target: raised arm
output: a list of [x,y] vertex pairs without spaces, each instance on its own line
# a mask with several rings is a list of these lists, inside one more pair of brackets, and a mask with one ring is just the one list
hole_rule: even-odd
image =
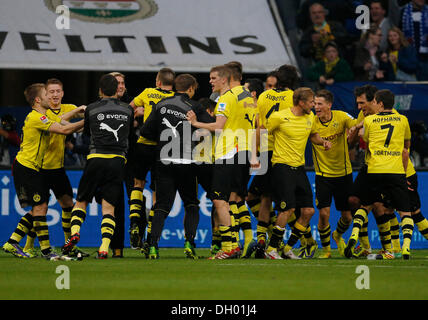
[[66,135],[73,133],[83,128],[84,124],[84,120],[80,120],[80,121],[63,125],[61,123],[53,122],[49,128],[49,132],[61,134]]
[[61,117],[62,120],[68,121],[74,118],[83,118],[84,116],[84,112],[86,109],[86,105],[82,105],[68,112],[64,113]]

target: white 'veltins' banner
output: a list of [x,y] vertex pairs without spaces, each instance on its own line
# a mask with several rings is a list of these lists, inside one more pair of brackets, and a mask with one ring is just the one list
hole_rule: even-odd
[[39,69],[155,71],[166,65],[178,71],[207,72],[212,66],[235,60],[243,63],[245,72],[268,72],[283,64],[294,62],[291,50],[287,50],[287,41],[278,30],[267,1],[263,0],[0,0],[0,68]]

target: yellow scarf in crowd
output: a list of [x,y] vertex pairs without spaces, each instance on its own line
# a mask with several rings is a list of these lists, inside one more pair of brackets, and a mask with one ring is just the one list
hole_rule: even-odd
[[321,60],[323,56],[324,52],[324,47],[327,43],[335,40],[335,37],[331,34],[331,30],[330,25],[326,22],[319,26],[315,25],[314,24],[314,29],[316,32],[321,34],[321,38],[319,43],[315,46],[315,60]]
[[336,65],[338,63],[339,59],[339,57],[336,58],[336,59],[330,62],[325,58],[323,59],[325,63],[325,68],[326,74],[329,74]]

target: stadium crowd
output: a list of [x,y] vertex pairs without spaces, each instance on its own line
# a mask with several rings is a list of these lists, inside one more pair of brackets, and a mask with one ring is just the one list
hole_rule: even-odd
[[[390,1],[382,0],[354,1],[323,1],[307,0],[301,2],[295,22],[299,40],[297,51],[304,59],[301,65],[307,80],[319,86],[336,82],[353,80],[364,81],[428,81],[428,49],[426,41],[428,34],[428,7],[425,0],[413,0],[409,1],[395,0]],[[355,9],[362,4],[368,6],[370,11],[370,22],[364,30],[356,27],[358,16]]]
[[[129,201],[130,245],[150,259],[158,259],[161,233],[178,190],[184,204],[185,256],[197,260],[194,240],[199,220],[199,204],[196,191],[199,183],[213,203],[211,259],[249,258],[292,259],[312,258],[319,246],[312,236],[310,223],[316,207],[320,213],[318,225],[322,248],[319,258],[331,258],[331,237],[336,242],[340,255],[347,258],[367,256],[372,253],[368,239],[367,224],[369,212],[374,213],[383,249],[376,255],[377,259],[409,258],[414,225],[428,240],[428,222],[422,214],[416,172],[409,156],[412,134],[407,118],[394,110],[394,94],[388,90],[378,90],[374,84],[378,81],[423,81],[428,79],[428,7],[423,0],[404,2],[389,1],[390,12],[383,1],[369,1],[372,26],[361,33],[347,24],[347,12],[356,5],[356,1],[309,1],[303,3],[297,21],[302,33],[298,51],[310,62],[302,70],[302,80],[295,66],[283,65],[266,75],[265,79],[244,79],[242,66],[237,60],[210,69],[211,96],[192,101],[198,88],[198,80],[190,74],[177,75],[170,68],[162,68],[157,74],[154,87],[145,89],[133,98],[127,94],[124,73],[114,72],[104,75],[99,82],[99,100],[86,106],[63,104],[64,88],[60,80],[52,79],[27,87],[24,94],[32,109],[25,122],[22,141],[10,138],[13,134],[0,132],[10,143],[21,144],[12,169],[19,202],[23,208],[32,208],[21,219],[2,249],[21,258],[35,257],[34,240],[38,238],[42,256],[52,260],[81,258],[89,255],[77,247],[88,204],[95,197],[102,206],[101,243],[96,258],[106,259],[111,248],[114,257],[123,257],[124,237],[124,181]],[[331,109],[335,96],[324,87],[340,81],[367,80],[374,83],[355,88],[355,99],[359,114],[356,119],[343,111]],[[64,243],[61,254],[54,252],[50,245],[46,218],[50,189],[61,205]],[[315,202],[305,170],[305,150],[308,139],[311,143],[316,177]],[[75,202],[65,165],[85,166]],[[355,146],[366,151],[356,181],[352,179]],[[149,171],[151,175],[152,206],[147,217],[143,192]],[[330,220],[330,207],[333,199],[341,216],[333,232]],[[254,240],[250,212],[257,219],[256,236]],[[400,14],[391,14],[393,4],[402,6]],[[353,231],[347,242],[341,237],[350,227]],[[284,242],[286,226],[292,229],[290,237]],[[250,172],[258,172],[249,186]],[[244,233],[243,245],[239,239],[240,229]],[[22,249],[19,244],[25,236],[27,241]],[[293,249],[299,240],[301,245],[296,253]],[[400,244],[400,225],[403,239]]]

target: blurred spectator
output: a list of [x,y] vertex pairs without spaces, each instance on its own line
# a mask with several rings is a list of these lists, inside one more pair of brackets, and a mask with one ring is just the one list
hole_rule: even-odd
[[16,125],[17,121],[11,114],[6,114],[1,117],[0,140],[0,165],[10,166],[13,162],[18,151],[20,146],[21,140],[16,130]]
[[325,46],[324,53],[324,58],[318,62],[308,70],[307,74],[307,78],[311,81],[317,81],[320,86],[323,87],[326,85],[330,85],[336,82],[340,82],[349,81],[353,80],[353,73],[351,68],[347,61],[339,57],[337,46],[334,42],[330,42]]
[[394,27],[389,30],[388,35],[388,51],[387,49],[388,56],[394,70],[395,80],[402,81],[416,81],[416,74],[418,63],[416,51],[413,46],[410,46],[408,42],[405,38],[401,30],[397,27]]
[[354,67],[355,77],[357,81],[390,81],[394,80],[394,75],[392,66],[388,59],[388,55],[384,52],[380,51],[379,47],[382,34],[381,29],[376,26],[371,26],[369,30],[364,33],[360,41],[357,45],[355,51],[355,55],[353,67]]
[[78,167],[83,168],[86,162],[86,157],[89,153],[90,137],[82,133],[74,133],[74,134],[67,136],[65,147],[65,158],[64,163],[66,167]]
[[277,73],[277,71],[271,71],[271,72],[267,74],[265,84],[265,90],[273,89],[276,88],[278,80]]
[[354,13],[354,8],[352,0],[305,0],[301,5],[300,9],[297,15],[296,20],[297,25],[301,30],[305,30],[311,26],[310,8],[313,4],[317,3],[321,5],[325,8],[325,13],[329,21],[330,20],[334,20],[339,22],[343,25],[345,25],[347,19],[352,17]]
[[305,31],[301,39],[299,46],[299,50],[301,55],[306,58],[310,58],[316,62],[322,60],[324,55],[324,46],[329,42],[334,41],[338,46],[340,51],[342,50],[348,41],[346,31],[340,23],[335,21],[327,21],[325,8],[320,3],[314,3],[309,7],[310,16],[312,23]]
[[428,7],[425,3],[425,0],[412,0],[411,2],[404,6],[402,10],[401,25],[400,29],[403,31],[405,37],[408,41],[417,51],[419,63],[417,74],[417,79],[421,81],[428,81]]
[[372,0],[370,4],[370,22],[372,23],[381,29],[382,35],[379,47],[381,51],[386,51],[388,42],[387,44],[388,31],[393,27],[392,23],[386,15],[387,11],[383,0]]
[[425,166],[424,160],[428,155],[428,138],[427,136],[428,130],[424,122],[425,121],[415,121],[410,125],[411,131],[411,145],[410,152],[413,157],[415,162],[415,166]]

